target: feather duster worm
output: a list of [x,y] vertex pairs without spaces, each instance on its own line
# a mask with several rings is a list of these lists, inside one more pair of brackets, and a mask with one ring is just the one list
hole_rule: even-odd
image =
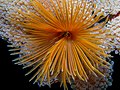
[[[33,67],[26,75],[28,75],[35,71],[35,73],[30,80],[36,79],[33,83],[40,82],[40,85],[46,84],[51,85],[51,81],[57,80],[61,82],[61,86],[63,83],[64,89],[67,89],[67,82],[71,84],[71,83],[77,79],[84,82],[90,82],[90,76],[101,77],[105,77],[105,71],[101,71],[99,67],[105,67],[108,71],[111,65],[105,58],[108,58],[110,55],[105,52],[111,49],[107,46],[111,43],[106,44],[106,39],[111,38],[109,39],[114,39],[114,35],[108,34],[111,30],[103,28],[108,20],[108,16],[105,17],[102,11],[96,7],[96,5],[86,0],[31,0],[27,0],[24,2],[21,0],[20,1],[12,3],[7,11],[6,15],[1,17],[8,22],[3,24],[11,26],[5,35],[1,34],[1,36],[9,39],[7,40],[13,44],[8,47],[16,47],[15,49],[11,49],[8,51],[15,51],[11,55],[19,54],[21,56],[13,61],[17,62],[15,64],[21,65],[25,66],[22,68]],[[105,19],[103,22],[99,23],[98,22],[103,19]],[[1,29],[3,34],[5,32]],[[7,19],[4,18],[7,17]]]

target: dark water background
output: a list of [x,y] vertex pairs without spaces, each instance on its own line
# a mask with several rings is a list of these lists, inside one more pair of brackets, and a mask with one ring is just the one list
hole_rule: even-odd
[[[29,70],[23,69],[25,70],[22,70],[22,66],[15,65],[12,61],[14,59],[18,57],[16,56],[10,56],[10,52],[8,52],[8,46],[7,48],[8,43],[5,41],[1,39],[0,40],[0,90],[64,90],[63,88],[59,88],[59,85],[61,84],[57,83],[52,85],[50,89],[48,86],[42,87],[38,87],[38,85],[36,84],[33,85],[31,81],[30,83],[29,80],[31,76],[24,76],[24,74]],[[115,55],[113,51],[112,55],[114,55],[114,59],[113,57],[114,63],[114,71],[112,76],[113,78],[113,85],[106,90],[120,90],[120,57],[119,55]],[[69,90],[73,90],[70,87],[69,85]]]

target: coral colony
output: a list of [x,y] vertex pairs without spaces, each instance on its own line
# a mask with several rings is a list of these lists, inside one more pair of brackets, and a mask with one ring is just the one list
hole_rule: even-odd
[[12,61],[19,65],[23,65],[23,68],[32,67],[32,69],[25,75],[28,75],[34,72],[33,77],[29,80],[34,82],[32,83],[37,83],[41,86],[50,85],[55,82],[60,82],[64,89],[68,89],[67,84],[70,84],[73,89],[80,90],[97,90],[106,89],[107,87],[112,85],[112,80],[111,76],[113,71],[113,67],[114,63],[111,58],[110,52],[115,51],[116,54],[120,54],[120,4],[119,6],[120,0],[0,0],[0,34],[1,38],[6,40],[11,44],[7,46],[10,47],[11,55],[18,55],[20,56]]

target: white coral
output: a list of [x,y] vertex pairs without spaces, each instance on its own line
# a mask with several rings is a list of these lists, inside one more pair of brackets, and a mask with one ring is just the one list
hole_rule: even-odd
[[101,7],[102,12],[103,10],[105,15],[110,14],[117,14],[120,10],[120,0],[87,0],[95,3],[96,3],[96,4],[100,9]]
[[116,49],[115,52],[117,55],[119,53],[120,55],[120,16],[117,17],[113,19],[107,23],[106,28],[110,30],[111,31],[111,35],[117,36],[115,37],[113,38],[115,39],[109,40],[111,39],[107,40],[110,42],[114,42],[113,43],[112,47]]

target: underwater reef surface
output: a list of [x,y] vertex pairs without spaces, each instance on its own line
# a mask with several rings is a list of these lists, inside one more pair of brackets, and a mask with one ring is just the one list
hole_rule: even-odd
[[[8,84],[7,81],[10,82],[14,81],[14,79],[18,80],[18,85],[16,81],[15,86],[19,88],[19,83],[23,83],[23,87],[30,88],[34,88],[38,89],[39,87],[48,89],[57,88],[61,87],[61,89],[76,90],[105,90],[110,88],[114,88],[119,89],[119,85],[115,83],[120,80],[118,76],[119,65],[120,45],[120,9],[119,0],[107,0],[109,1],[101,0],[0,0],[0,31],[1,43],[0,41],[1,49],[0,47],[2,57],[1,61],[4,65],[0,65],[2,70],[2,74],[1,75],[5,77],[3,84]],[[23,79],[17,79],[19,76],[18,74],[26,75],[29,79],[30,83],[27,86]],[[10,83],[12,89],[14,84]],[[31,86],[31,83],[36,84]],[[21,71],[22,67],[24,69]],[[21,76],[24,78],[26,76]]]

